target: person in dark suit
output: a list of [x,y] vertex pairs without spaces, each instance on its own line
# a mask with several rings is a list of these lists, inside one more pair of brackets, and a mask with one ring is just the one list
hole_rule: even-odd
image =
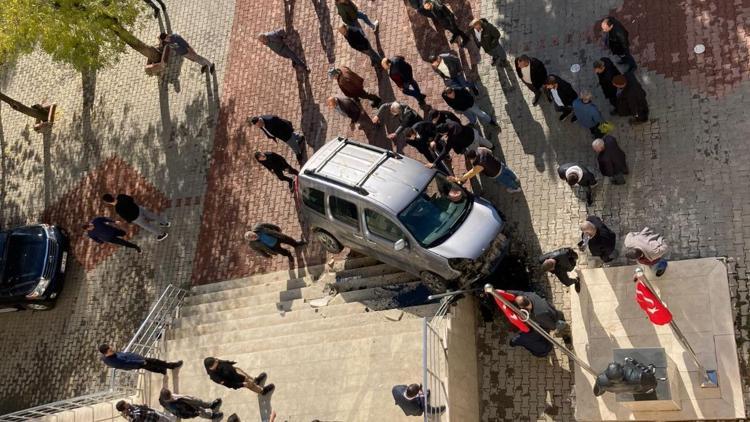
[[219,411],[223,400],[217,398],[210,403],[193,396],[181,395],[173,394],[168,388],[162,388],[159,397],[159,402],[165,410],[177,417],[183,419],[191,419],[199,416],[204,419],[221,420],[224,414]]
[[368,55],[371,61],[371,65],[377,69],[381,61],[381,56],[374,50],[361,27],[343,24],[341,24],[338,28],[339,33],[343,35],[349,45],[354,49]]
[[441,0],[425,0],[421,8],[425,11],[424,15],[432,19],[436,27],[440,28],[441,27],[452,33],[452,36],[449,42],[454,44],[459,37],[462,39],[462,46],[466,46],[470,39],[468,35],[460,29],[457,23],[456,18],[451,8]]
[[576,292],[580,292],[580,280],[577,278],[570,278],[568,273],[574,270],[576,266],[578,257],[577,253],[571,248],[565,247],[545,254],[539,257],[538,261],[541,266],[542,271],[551,273],[555,275],[563,285],[568,286],[575,285]]
[[303,145],[305,141],[304,135],[295,132],[292,123],[289,121],[274,115],[260,115],[249,118],[249,123],[263,131],[267,138],[277,142],[279,138],[288,145],[293,150],[297,157],[298,161],[301,162],[303,155]]
[[625,154],[619,146],[615,138],[607,134],[603,138],[594,140],[592,146],[593,150],[597,153],[597,160],[599,169],[603,176],[612,178],[612,183],[616,185],[626,184],[624,175],[630,174]]
[[586,168],[585,166],[573,163],[567,163],[559,166],[558,169],[558,175],[560,179],[564,180],[572,187],[578,185],[584,190],[586,197],[587,205],[591,205],[593,201],[592,196],[592,188],[598,183],[593,172]]
[[375,116],[371,120],[373,124],[377,126],[381,124],[381,117],[387,110],[392,116],[398,120],[399,125],[392,133],[387,134],[387,138],[393,142],[401,132],[405,129],[412,126],[422,120],[419,114],[413,109],[407,105],[394,101],[393,102],[383,103],[378,109]]
[[492,57],[491,65],[495,66],[498,64],[509,68],[506,52],[500,43],[500,33],[497,28],[484,18],[479,19],[475,19],[470,22],[470,30],[478,47],[480,47],[488,54]]
[[466,116],[472,125],[475,125],[478,120],[496,127],[500,127],[495,119],[479,108],[479,107],[471,93],[466,89],[455,89],[451,87],[446,87],[441,95],[445,102],[454,110]]
[[[413,126],[404,129],[403,134],[406,141],[407,145],[414,147],[425,158],[428,163],[434,162],[436,158],[436,153],[430,147],[431,142],[438,142],[441,150],[445,146],[438,139],[437,127],[430,120],[416,122]],[[444,160],[437,163],[437,169],[448,175],[453,174],[449,164]]]
[[335,97],[327,97],[326,103],[329,108],[335,111],[339,114],[350,119],[350,129],[353,130],[357,127],[358,121],[364,112],[360,104],[351,98],[339,96]]
[[403,94],[416,98],[420,105],[424,105],[426,96],[422,94],[419,86],[414,79],[411,65],[406,60],[403,56],[394,56],[390,58],[385,58],[381,60],[382,68],[386,70],[391,80],[396,84]]
[[598,257],[605,263],[612,261],[616,256],[616,234],[607,227],[599,217],[595,216],[588,216],[584,222],[580,225],[581,233],[581,241],[577,244],[582,252],[587,246],[592,256]]
[[455,114],[450,111],[442,110],[438,110],[433,108],[427,113],[426,120],[430,121],[437,126],[450,120],[459,123],[461,122],[460,118]]
[[619,70],[609,58],[604,57],[598,60],[593,63],[594,70],[597,75],[600,86],[605,97],[609,101],[613,108],[610,114],[616,114],[617,89],[612,82],[614,77],[622,74]]
[[489,141],[481,136],[478,130],[471,125],[463,125],[457,122],[447,121],[447,122],[437,126],[436,129],[439,136],[445,139],[445,144],[441,145],[434,141],[431,145],[431,148],[437,151],[437,156],[433,163],[425,165],[429,168],[433,168],[441,161],[449,155],[451,149],[457,154],[464,154],[467,150],[474,149],[480,146],[490,149],[494,149],[494,145]]
[[286,33],[284,29],[278,29],[273,31],[259,34],[258,37],[259,42],[265,45],[279,56],[290,59],[294,67],[298,67],[308,72],[310,71],[305,62],[290,48],[286,42]]
[[298,171],[291,166],[282,156],[273,152],[266,152],[256,151],[254,154],[256,161],[268,170],[274,173],[279,180],[286,181],[289,185],[289,190],[294,191],[294,179],[289,177],[284,174],[285,171],[290,174],[294,175],[298,175]]
[[[515,295],[514,303],[520,310],[524,310],[529,313],[529,318],[535,322],[544,330],[548,333],[553,330],[563,330],[567,325],[564,320],[563,314],[558,310],[544,298],[533,292],[527,292],[510,290],[506,292]],[[531,354],[537,357],[545,357],[552,351],[553,347],[552,343],[545,337],[536,331],[532,329],[526,333],[520,332],[513,337],[510,341],[510,347],[521,346],[528,350]]]
[[[573,111],[572,107],[573,103],[578,97],[578,95],[571,84],[556,75],[549,75],[544,85],[548,99],[553,103],[555,110],[561,113],[558,120],[562,121],[566,119]],[[570,120],[573,122],[577,120],[575,116]]]
[[479,94],[475,83],[467,81],[460,59],[452,53],[444,53],[439,55],[431,55],[428,59],[435,73],[440,76],[446,86],[457,89],[470,88],[475,95]]
[[625,73],[627,74],[617,76],[613,78],[613,84],[617,89],[616,111],[619,116],[634,116],[629,119],[629,124],[639,124],[649,121],[649,109],[646,97],[646,93],[633,73]]
[[257,223],[252,229],[244,234],[245,240],[249,242],[249,246],[261,255],[266,257],[270,257],[277,254],[283,255],[290,259],[294,258],[288,250],[282,248],[282,244],[287,244],[297,248],[306,244],[307,242],[303,240],[297,241],[290,237],[282,233],[280,227],[267,223]]
[[543,88],[548,78],[548,73],[543,63],[538,59],[525,55],[515,58],[515,67],[518,77],[534,94],[532,105],[537,106]]
[[433,414],[445,412],[445,406],[433,407],[426,403],[429,399],[429,390],[425,398],[425,395],[420,384],[412,384],[408,385],[395,385],[392,389],[392,394],[396,405],[400,407],[407,416],[420,416],[424,413],[426,406],[429,406],[428,411]]
[[620,58],[618,64],[626,64],[628,67],[625,73],[633,72],[637,67],[635,60],[632,56],[629,49],[629,36],[628,32],[620,22],[612,16],[604,18],[601,22],[601,28],[603,37],[602,41],[607,48],[609,48],[612,53]]

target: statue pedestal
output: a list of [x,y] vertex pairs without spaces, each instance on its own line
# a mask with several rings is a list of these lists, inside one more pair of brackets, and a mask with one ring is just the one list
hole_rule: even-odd
[[629,357],[644,365],[653,364],[655,369],[655,377],[660,378],[666,378],[666,381],[658,381],[656,389],[650,393],[644,394],[622,393],[615,394],[617,403],[630,409],[634,412],[651,411],[668,411],[681,409],[680,402],[677,368],[674,363],[667,355],[664,348],[629,348],[625,349],[614,349],[613,353],[614,357],[613,361],[624,363],[625,358]]

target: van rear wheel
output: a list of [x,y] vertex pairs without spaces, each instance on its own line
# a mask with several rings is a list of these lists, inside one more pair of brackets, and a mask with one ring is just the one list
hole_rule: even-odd
[[342,251],[343,247],[337,239],[328,233],[320,230],[315,232],[316,237],[318,241],[322,244],[324,248],[327,252],[336,254]]

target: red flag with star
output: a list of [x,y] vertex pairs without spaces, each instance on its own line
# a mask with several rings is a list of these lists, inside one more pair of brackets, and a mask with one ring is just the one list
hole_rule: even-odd
[[[502,311],[505,315],[511,324],[515,326],[521,331],[525,333],[529,332],[530,328],[524,323],[514,311],[507,306],[501,301],[493,296],[494,299],[497,305]],[[496,290],[496,294],[497,293],[507,300],[513,302],[516,296],[503,290]]]
[[636,281],[636,300],[639,305],[646,313],[651,322],[656,325],[666,325],[672,321],[672,315],[664,303],[639,279]]

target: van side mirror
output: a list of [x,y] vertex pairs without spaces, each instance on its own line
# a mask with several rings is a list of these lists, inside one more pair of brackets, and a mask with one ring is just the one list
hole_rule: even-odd
[[405,249],[408,245],[408,244],[405,239],[401,238],[394,243],[394,250],[399,251]]

